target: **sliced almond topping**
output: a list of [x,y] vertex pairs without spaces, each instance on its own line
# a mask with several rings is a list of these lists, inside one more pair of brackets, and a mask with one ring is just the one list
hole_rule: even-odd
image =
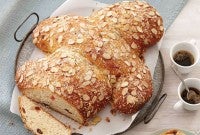
[[76,41],[77,43],[81,43],[85,40],[82,38],[78,39]]
[[140,37],[136,34],[133,34],[133,38],[138,40],[139,38]]
[[38,31],[34,33],[34,37],[37,38],[39,35],[39,31]]
[[45,26],[47,27],[43,27],[44,32],[48,32],[50,30],[49,26]]
[[133,53],[132,58],[134,58],[135,60],[136,56],[135,53],[134,55]]
[[53,67],[49,70],[53,73],[55,73],[59,71],[59,69],[55,67]]
[[144,39],[144,44],[147,45],[149,44],[148,39]]
[[136,96],[137,94],[135,90],[132,90],[131,93],[131,95]]
[[83,95],[83,100],[87,101],[90,100],[90,97],[86,94]]
[[91,51],[93,49],[89,47],[86,47],[85,49],[85,53],[86,51],[87,53]]
[[26,67],[25,65],[22,65],[21,68],[22,71],[25,71]]
[[101,9],[99,12],[98,10],[98,15],[102,15],[103,13],[103,11]]
[[114,84],[115,82],[116,84],[116,78],[111,78],[110,83]]
[[136,68],[134,66],[131,70],[131,72],[135,72],[136,70]]
[[74,19],[78,19],[80,17],[78,16],[73,16]]
[[58,25],[58,23],[55,23],[51,26],[53,27],[57,27]]
[[97,59],[97,55],[94,53],[92,53],[92,59],[95,60]]
[[123,61],[125,62],[127,66],[131,66],[131,63],[128,61]]
[[101,24],[100,25],[102,28],[106,26],[107,24],[107,22],[104,22]]
[[138,31],[139,32],[143,33],[143,31],[141,27],[139,26],[136,27]]
[[113,39],[116,39],[116,37],[114,33],[108,33],[108,36]]
[[128,88],[124,88],[122,91],[122,94],[123,96],[127,94],[128,92]]
[[73,90],[73,86],[69,86],[68,88],[67,86],[67,90],[69,94],[72,94]]
[[117,23],[118,19],[117,21],[117,18],[111,18],[111,20],[115,23]]
[[160,30],[163,31],[164,29],[164,27],[162,26],[160,26]]
[[133,67],[136,66],[136,62],[134,61],[131,62],[131,63]]
[[92,103],[95,103],[96,99],[97,101],[97,96],[94,96],[92,99]]
[[74,75],[75,75],[76,72],[75,69],[71,68],[68,72],[69,74]]
[[86,24],[85,23],[81,23],[79,24],[82,28],[86,28]]
[[159,18],[157,22],[158,26],[162,25],[161,24],[161,20]]
[[50,91],[52,92],[56,91],[54,89],[54,86],[50,84],[49,87]]
[[19,81],[20,84],[23,80],[23,75],[21,75]]
[[107,12],[107,15],[105,16],[109,16],[107,17],[112,16],[112,11]]
[[35,38],[33,40],[33,44],[36,44],[38,40],[39,39]]
[[61,91],[59,90],[54,91],[59,95],[62,95]]
[[111,55],[108,53],[103,53],[103,58],[109,60],[107,59],[111,59]]
[[76,30],[75,29],[73,26],[70,30],[70,33],[72,33]]
[[92,78],[91,81],[93,84],[96,82],[96,78]]
[[102,47],[103,46],[103,42],[99,41],[98,41],[97,45],[98,47]]
[[32,81],[33,86],[36,86],[37,85],[37,81],[35,80]]
[[136,98],[134,96],[130,95],[128,95],[127,98],[127,102],[128,104],[132,104],[136,102]]
[[134,5],[134,7],[140,9],[138,8],[142,8],[138,5]]
[[54,33],[54,31],[51,31],[49,36],[52,37]]
[[137,78],[142,79],[142,78],[141,74],[137,74]]
[[102,40],[105,42],[111,41],[107,38],[103,38]]
[[69,45],[71,45],[75,43],[76,42],[72,39],[69,39],[68,42]]
[[99,47],[95,47],[95,49],[97,52],[101,50],[101,48]]
[[60,57],[62,58],[66,58],[67,57],[67,53],[63,52],[62,52]]
[[26,74],[26,78],[27,77],[33,74],[34,73],[33,70],[31,70]]
[[80,32],[77,37],[81,39],[82,37],[83,39],[83,36]]
[[100,20],[104,19],[105,16],[103,15],[102,14],[99,18]]
[[157,34],[157,30],[154,28],[152,28],[151,31],[153,34]]
[[87,117],[89,117],[91,113],[89,110],[87,113]]
[[119,53],[114,53],[114,57],[117,59],[119,59],[120,56]]
[[86,81],[85,83],[84,81],[80,87],[84,87],[89,85],[91,82],[90,81]]
[[131,46],[132,49],[137,49],[138,48],[136,44],[134,43],[132,43]]
[[88,81],[91,80],[93,72],[92,70],[89,70],[86,74],[84,78],[87,82]]
[[49,42],[50,46],[51,47],[52,47],[54,43],[53,44],[53,40],[54,39],[50,38],[50,44]]
[[96,21],[93,19],[88,19],[88,21],[92,23]]
[[62,34],[61,36],[58,37],[58,43],[61,43],[63,38]]
[[143,73],[146,74],[148,72],[144,69],[143,68]]
[[142,87],[140,85],[136,87],[139,88],[137,89],[142,90]]
[[133,83],[135,85],[133,86],[138,86],[139,82],[138,80]]
[[60,82],[56,82],[55,85],[57,87],[61,87],[61,83]]
[[156,13],[159,17],[161,15],[156,11]]
[[63,27],[62,27],[58,29],[59,34],[60,33],[64,31]]
[[127,87],[129,83],[126,81],[125,81],[121,83],[121,87],[124,88],[122,87]]
[[142,83],[147,89],[148,87],[148,83],[145,81],[143,81]]
[[129,9],[127,10],[132,9],[128,6],[125,6],[124,9]]
[[93,37],[95,32],[93,31],[95,30],[89,30],[89,35]]
[[155,12],[151,11],[147,13],[151,16],[154,16],[155,14]]
[[102,94],[97,98],[101,101],[104,99],[104,95]]

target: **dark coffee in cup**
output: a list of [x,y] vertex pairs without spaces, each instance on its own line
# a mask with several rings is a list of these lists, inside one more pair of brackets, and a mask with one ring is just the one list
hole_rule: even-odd
[[173,58],[176,63],[182,66],[192,66],[190,65],[194,64],[194,57],[190,52],[183,50],[179,50],[181,51],[177,51],[174,55]]
[[190,104],[196,104],[200,103],[200,91],[198,89],[191,87],[189,89],[190,91],[188,95],[187,94],[188,92],[185,88],[183,91],[181,95],[182,99],[186,102]]

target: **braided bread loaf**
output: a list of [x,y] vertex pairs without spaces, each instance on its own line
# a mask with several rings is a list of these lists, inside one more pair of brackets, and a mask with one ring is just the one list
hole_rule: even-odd
[[17,83],[19,88],[23,94],[37,102],[43,103],[64,114],[72,118],[78,122],[84,124],[88,118],[93,116],[103,108],[107,105],[111,98],[112,94],[111,88],[106,75],[89,62],[86,58],[82,57],[79,53],[64,47],[59,49],[54,53],[46,58],[40,59],[36,61],[30,61],[26,62],[23,66],[18,69],[16,76]]
[[[34,62],[25,64],[26,69],[22,68],[19,69],[16,76],[16,80],[19,88],[23,93],[32,99],[47,104],[58,111],[83,124],[86,120],[94,115],[105,106],[109,99],[112,103],[113,110],[122,112],[128,114],[137,112],[150,98],[152,94],[152,81],[149,69],[145,66],[144,62],[141,58],[142,52],[148,47],[153,45],[160,40],[163,34],[163,28],[162,19],[158,14],[155,9],[145,2],[134,1],[136,2],[125,2],[117,3],[108,7],[95,12],[90,17],[72,16],[67,15],[49,18],[40,23],[33,32],[33,43],[39,48],[44,51],[52,54],[43,60],[41,60]],[[63,70],[66,65],[72,68],[75,72],[71,77],[70,82],[62,80],[63,72],[53,73],[50,70],[56,65],[53,65],[51,69],[44,71],[44,63],[54,61],[61,58],[56,55],[62,52],[66,52],[67,57],[72,57],[76,54],[80,57],[74,57],[74,60],[79,59],[84,59],[85,64],[80,64],[84,69],[80,71],[72,65],[64,64],[58,64],[57,70]],[[60,90],[54,82],[62,83],[65,89],[62,91],[67,91],[72,88],[73,90],[77,89],[79,96],[75,98],[71,93],[65,92],[66,97],[62,93],[55,96],[61,99],[64,97],[63,105],[67,106],[71,105],[74,109],[71,110],[72,116],[68,113],[63,113],[63,108],[56,108],[60,106],[59,102],[52,102],[45,98],[41,89],[44,89],[49,92],[52,88],[54,89],[53,94]],[[96,79],[97,83],[90,83],[89,87],[85,87],[82,93],[78,88],[85,83],[77,80],[84,80],[84,73],[87,77],[85,69],[89,67],[92,70],[96,70],[96,76],[103,76]],[[88,92],[89,97],[86,105],[91,105],[91,108],[80,110],[79,103],[75,102],[83,99],[84,92]],[[49,76],[56,79],[52,79],[50,84],[46,84],[45,86],[34,86],[32,82],[37,81],[33,78],[42,78],[42,80],[47,81]],[[32,68],[34,72],[29,79],[21,79],[21,77],[27,76]],[[98,93],[99,87],[103,98],[102,102],[99,102],[100,98],[101,97],[90,93]],[[91,100],[96,97],[98,98],[98,102],[94,104]],[[39,94],[44,97],[37,98]],[[87,81],[92,82],[92,77]],[[82,112],[89,113],[89,115],[84,114]],[[35,90],[39,93],[34,94]],[[71,99],[66,98],[67,97],[71,97]],[[95,110],[96,107],[100,108]],[[77,109],[76,113],[73,112]],[[45,74],[40,74],[44,72]]]

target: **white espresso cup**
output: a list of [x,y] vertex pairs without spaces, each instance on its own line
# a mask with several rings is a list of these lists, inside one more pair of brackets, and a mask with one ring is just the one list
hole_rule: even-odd
[[[182,107],[187,110],[193,111],[195,110],[199,110],[200,108],[200,103],[196,104],[192,104],[188,103],[185,101],[183,99],[181,95],[183,91],[185,88],[182,82],[181,82],[179,86],[178,87],[178,96],[180,100],[174,105],[174,109],[177,110]],[[199,90],[200,90],[200,79],[194,78],[189,78],[184,80],[187,86],[190,88],[190,87],[195,88]]]
[[[194,40],[189,41],[191,42],[181,42],[171,47],[170,54],[170,58],[174,67],[181,73],[184,74],[188,73],[193,70],[193,69],[197,64],[199,60],[199,51],[195,44],[196,44],[196,41]],[[173,56],[174,58],[174,55],[179,51],[183,51],[181,50],[186,51],[192,54],[194,58],[194,63],[192,65],[188,66],[184,66],[180,65],[175,62]]]

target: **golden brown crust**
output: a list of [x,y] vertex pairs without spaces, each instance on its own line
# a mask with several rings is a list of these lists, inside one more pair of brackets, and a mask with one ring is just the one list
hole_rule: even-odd
[[[143,50],[159,41],[163,34],[163,24],[162,19],[154,8],[144,2],[134,1],[136,2],[125,2],[117,3],[93,13],[90,17],[72,16],[67,15],[58,17],[48,18],[40,23],[33,32],[33,43],[43,51],[51,53],[62,46],[65,46],[69,49],[75,50],[94,65],[102,72],[107,75],[109,80],[112,84],[113,90],[113,106],[115,110],[125,113],[133,113],[137,111],[148,101],[152,94],[152,84],[150,72],[143,62],[140,58]],[[76,83],[76,79],[71,82]]]
[[68,103],[73,105],[80,113],[84,120],[82,121],[86,121],[87,119],[92,117],[103,108],[110,101],[112,92],[108,80],[107,76],[102,73],[93,65],[89,61],[83,57],[79,53],[73,52],[76,50],[70,50],[64,47],[59,49],[54,53],[45,58],[40,59],[36,61],[30,61],[25,63],[17,72],[16,77],[16,81],[19,88],[24,94],[27,89],[44,89],[49,90],[53,93],[55,93],[63,97]]
[[138,61],[137,66],[133,67],[134,71],[128,75],[119,77],[115,85],[115,89],[113,91],[113,99],[114,99],[113,103],[114,111],[117,110],[123,113],[128,114],[135,113],[142,108],[147,101],[151,98],[152,94],[152,84],[150,72],[148,68],[141,62]]
[[104,22],[110,24],[106,26],[106,29],[114,29],[118,31],[123,39],[130,45],[134,42],[136,44],[140,47],[142,47],[140,49],[144,50],[148,47],[156,44],[161,38],[163,34],[164,29],[163,26],[163,21],[157,10],[148,4],[149,3],[138,1],[131,2],[129,1],[114,4],[95,12],[90,17],[100,24],[104,24]]

